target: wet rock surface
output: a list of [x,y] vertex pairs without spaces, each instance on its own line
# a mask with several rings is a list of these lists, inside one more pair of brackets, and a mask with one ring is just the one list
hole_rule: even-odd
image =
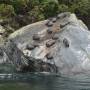
[[[87,27],[84,24],[84,23],[77,19],[75,15],[68,12],[66,12],[58,15],[57,16],[45,21],[38,22],[38,23],[26,26],[10,35],[8,39],[9,44],[8,42],[6,45],[4,43],[4,49],[1,50],[7,55],[8,61],[9,61],[16,67],[16,71],[25,72],[49,72],[56,73],[67,74],[84,73],[90,70],[89,68],[90,66],[90,60],[89,56],[90,52],[89,48],[90,42],[90,32],[89,32]],[[0,52],[1,53],[0,56],[3,56],[2,52]],[[6,58],[6,60],[5,63],[7,60]]]

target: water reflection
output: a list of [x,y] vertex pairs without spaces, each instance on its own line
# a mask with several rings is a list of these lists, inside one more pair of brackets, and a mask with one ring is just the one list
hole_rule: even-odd
[[62,76],[53,74],[54,75],[48,74],[34,73],[35,74],[31,73],[29,74],[9,74],[5,75],[7,74],[0,75],[0,90],[90,90],[90,77],[87,75],[80,75],[73,77],[68,77],[70,78]]

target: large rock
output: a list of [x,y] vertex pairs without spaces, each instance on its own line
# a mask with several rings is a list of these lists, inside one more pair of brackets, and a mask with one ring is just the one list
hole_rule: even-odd
[[[31,65],[30,61],[31,63],[32,61],[32,67],[28,67],[30,68],[28,71],[32,68],[34,68],[35,69],[31,71],[42,71],[57,72],[63,74],[71,75],[81,73],[85,73],[90,72],[90,32],[89,32],[87,27],[86,26],[82,21],[78,20],[75,14],[67,13],[63,13],[60,15],[58,15],[58,17],[56,21],[51,28],[46,26],[48,21],[43,21],[33,24],[26,26],[22,28],[14,33],[10,35],[8,39],[12,39],[16,44],[19,49],[23,52],[25,53],[26,57],[28,57],[29,61],[29,65]],[[36,41],[32,40],[32,38],[33,34],[37,34],[41,36],[43,35],[45,37],[40,41]],[[58,38],[59,39],[55,39],[55,43],[53,45],[52,43],[50,47],[45,46],[47,45],[46,44],[50,39],[52,42],[52,38],[55,34]],[[36,47],[32,50],[27,50],[26,46],[28,45],[26,44],[35,44],[33,43],[38,43],[39,46]],[[53,32],[51,35],[47,33],[47,28],[53,31]],[[47,55],[49,55],[49,58],[47,58]],[[27,70],[26,68],[25,70]],[[44,33],[41,33],[42,32]],[[7,52],[8,54],[8,51]],[[51,57],[53,58],[50,58]],[[44,64],[41,64],[42,63]]]

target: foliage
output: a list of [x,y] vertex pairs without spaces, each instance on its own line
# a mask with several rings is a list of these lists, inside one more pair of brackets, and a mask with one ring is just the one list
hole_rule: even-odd
[[59,13],[63,12],[67,12],[69,9],[69,7],[64,4],[60,4],[62,5],[59,5],[59,12],[58,10]]
[[38,6],[36,6],[31,10],[33,11],[28,12],[29,16],[30,18],[31,16],[31,21],[34,22],[39,21],[44,19],[44,15],[40,12],[40,10]]
[[[54,16],[58,13],[65,12],[69,11],[80,15],[81,17],[85,16],[90,17],[90,0],[0,0],[0,18],[4,19],[2,18],[11,19],[12,21],[12,22],[9,20],[7,20],[11,22],[8,22],[12,24],[10,25],[14,27],[13,28],[15,27],[16,28],[22,27],[24,25],[29,24],[33,22],[39,21],[45,19],[49,18],[50,17]],[[20,18],[17,16],[21,16],[20,15],[24,17],[23,19],[22,17],[23,21],[22,19],[23,24],[22,23],[22,26],[20,22],[22,21],[18,22],[15,18],[17,17]],[[14,23],[18,23],[17,25]]]
[[90,9],[90,2],[87,0],[83,0],[80,2],[78,2],[78,8],[76,10],[80,13],[82,14],[80,15],[88,15],[90,12],[88,12]]
[[13,6],[16,14],[22,13],[22,14],[26,13],[28,6],[27,5],[29,2],[29,0],[13,0],[12,2],[12,6]]
[[53,1],[50,2],[49,0],[48,2],[44,2],[42,8],[43,8],[43,12],[46,19],[47,18],[53,16],[55,16],[57,14],[58,10],[58,3],[57,3]]
[[4,4],[0,4],[0,17],[3,18],[7,18],[11,16],[12,14],[16,14],[14,12],[14,8],[10,5]]

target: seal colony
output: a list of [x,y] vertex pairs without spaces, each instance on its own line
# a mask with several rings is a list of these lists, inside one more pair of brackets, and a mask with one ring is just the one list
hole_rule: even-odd
[[[45,25],[46,25],[47,29],[39,32],[37,34],[35,33],[32,37],[33,43],[29,44],[31,43],[27,44],[27,46],[23,51],[24,55],[29,58],[31,59],[29,60],[36,61],[34,60],[35,58],[37,62],[36,63],[38,64],[34,64],[33,67],[37,69],[34,71],[44,72],[42,71],[46,72],[44,71],[49,72],[58,72],[58,68],[55,64],[54,59],[53,61],[54,56],[53,55],[55,54],[54,50],[56,47],[55,43],[56,44],[58,42],[59,38],[58,33],[60,33],[63,27],[64,28],[67,24],[64,25],[63,23],[62,28],[59,21],[58,20],[58,19],[62,19],[68,17],[70,17],[70,13],[68,12],[66,13],[65,13],[61,15],[61,14],[56,17],[53,18],[53,17],[48,20]],[[69,43],[67,39],[65,38],[64,37],[63,42],[64,46],[68,48],[69,48]],[[34,59],[32,60],[32,57]]]
[[69,75],[81,73],[85,73],[89,71],[90,69],[90,60],[89,56],[90,52],[89,53],[90,37],[89,39],[90,33],[87,28],[86,26],[82,21],[77,19],[77,17],[73,14],[69,12],[65,12],[65,13],[58,14],[58,15],[47,20],[39,22],[26,26],[15,32],[8,37],[7,42],[3,43],[5,44],[1,46],[0,53],[0,62],[1,66],[4,62],[5,65],[9,64],[10,65],[14,68],[13,71],[15,70],[15,72],[44,72],[57,73]]

